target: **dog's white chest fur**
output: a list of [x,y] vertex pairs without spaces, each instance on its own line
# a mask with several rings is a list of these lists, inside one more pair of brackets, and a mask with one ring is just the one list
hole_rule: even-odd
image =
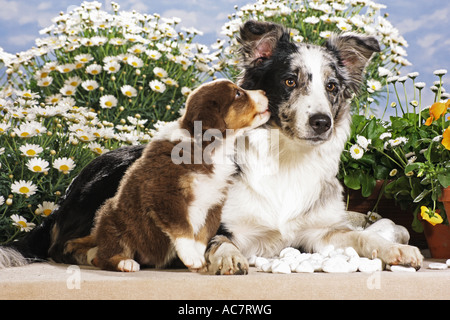
[[[231,187],[223,210],[222,221],[224,225],[233,235],[233,241],[247,258],[253,255],[274,256],[287,246],[309,246],[305,241],[314,230],[314,226],[320,227],[324,220],[329,224],[337,224],[342,222],[343,202],[341,196],[341,187],[335,178],[338,168],[338,158],[334,155],[340,154],[341,140],[345,140],[345,134],[322,145],[313,147],[293,142],[281,134],[273,133],[268,129],[260,128],[249,133],[249,143],[244,149],[237,149],[237,160],[242,172]],[[322,190],[333,189],[332,195],[323,194]],[[321,201],[321,197],[326,197],[326,201]]]

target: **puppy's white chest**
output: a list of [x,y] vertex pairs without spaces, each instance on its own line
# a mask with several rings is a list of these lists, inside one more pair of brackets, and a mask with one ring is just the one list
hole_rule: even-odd
[[220,164],[221,165],[216,165],[212,174],[194,174],[192,185],[192,192],[194,200],[189,204],[188,211],[189,220],[193,229],[194,234],[198,233],[200,229],[204,226],[209,209],[210,209],[216,205],[220,204],[225,200],[227,188],[229,184],[228,180],[235,170],[234,165]]

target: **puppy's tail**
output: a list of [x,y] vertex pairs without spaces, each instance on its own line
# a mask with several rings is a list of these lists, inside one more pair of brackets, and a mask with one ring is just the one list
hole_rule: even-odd
[[0,269],[23,266],[33,262],[45,261],[48,256],[48,252],[51,242],[51,229],[55,222],[55,221],[51,215],[40,225],[34,229],[23,238],[0,247]]

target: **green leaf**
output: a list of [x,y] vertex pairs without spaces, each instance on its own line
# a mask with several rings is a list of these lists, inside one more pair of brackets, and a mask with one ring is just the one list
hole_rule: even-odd
[[431,190],[426,189],[424,190],[415,198],[414,198],[413,202],[416,203],[417,203],[423,200],[423,198],[427,196],[430,192],[431,194]]
[[410,163],[412,164],[408,164],[405,168],[404,172],[407,173],[408,173],[417,169],[423,164],[419,163]]
[[441,185],[445,188],[449,187],[450,185],[450,175],[447,173],[443,173],[445,174],[438,174],[438,179]]
[[350,173],[344,177],[344,184],[349,188],[355,190],[359,190],[361,187],[361,185],[358,172],[354,172]]
[[362,186],[362,196],[364,197],[368,197],[372,194],[376,184],[376,182],[375,178],[374,178],[368,174],[362,174],[361,184]]

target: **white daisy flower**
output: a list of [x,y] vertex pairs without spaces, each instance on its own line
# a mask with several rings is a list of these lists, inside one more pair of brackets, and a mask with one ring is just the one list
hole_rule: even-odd
[[109,109],[117,106],[118,101],[116,97],[112,95],[105,95],[100,98],[100,106],[105,109]]
[[352,158],[356,160],[360,159],[362,158],[364,154],[364,151],[357,143],[350,148],[350,153]]
[[65,174],[69,172],[75,168],[75,162],[70,158],[64,157],[62,158],[57,158],[53,163],[53,167],[59,171],[64,173]]
[[14,214],[10,217],[13,221],[13,225],[17,227],[22,231],[28,232],[32,230],[35,226],[35,224],[27,221],[25,218],[16,214]]
[[76,68],[76,65],[74,64],[63,64],[65,65],[61,65],[57,67],[57,70],[61,73],[68,73],[72,71]]
[[178,82],[175,80],[171,78],[165,78],[161,80],[167,85],[172,86],[178,86]]
[[101,155],[108,152],[110,151],[99,144],[100,143],[95,142],[91,142],[88,146],[88,148],[96,154],[99,155]]
[[84,64],[89,62],[95,59],[93,57],[91,54],[79,54],[74,57],[75,61],[79,62]]
[[76,131],[75,134],[78,139],[83,142],[88,142],[96,140],[96,138],[94,134],[93,134],[91,130],[84,130],[82,131]]
[[130,97],[136,97],[137,95],[137,90],[129,85],[125,85],[121,87],[121,91],[125,96]]
[[47,87],[52,84],[53,80],[53,78],[51,77],[44,77],[46,78],[42,78],[37,81],[37,85],[41,87]]
[[162,55],[159,51],[155,50],[146,50],[145,52],[150,59],[154,60],[158,60],[160,59]]
[[368,91],[371,93],[375,93],[373,92],[378,91],[382,88],[382,84],[379,81],[372,79],[370,80],[368,80],[367,83]]
[[167,72],[164,69],[157,67],[153,69],[154,74],[158,77],[160,78],[164,78],[168,76]]
[[116,73],[120,70],[121,66],[117,61],[110,61],[105,64],[104,69],[109,73],[107,74]]
[[149,85],[152,90],[156,92],[163,93],[166,89],[166,88],[165,84],[160,81],[156,80],[154,80],[150,82]]
[[24,195],[28,197],[35,194],[37,190],[37,187],[32,183],[34,182],[30,181],[21,180],[19,181],[15,181],[11,186],[11,192]]
[[11,126],[10,124],[6,123],[0,123],[0,134],[6,133],[9,129]]
[[363,136],[357,135],[357,144],[362,147],[366,152],[368,147],[371,143],[371,139],[367,139],[367,138]]
[[311,16],[313,17],[308,17],[303,20],[303,22],[311,24],[314,24],[312,25],[319,23],[320,21],[321,20],[317,17]]
[[434,75],[439,76],[445,76],[443,75],[447,74],[448,71],[445,69],[438,69],[440,70],[435,70],[434,73]]
[[395,139],[391,139],[388,141],[392,148],[393,147],[401,145],[399,144],[404,144],[408,142],[408,139],[404,137],[399,137]]
[[69,77],[66,81],[65,79],[64,85],[71,86],[75,88],[81,84],[82,83],[82,79],[81,78],[77,76],[72,76],[74,77]]
[[49,170],[49,163],[46,161],[42,159],[38,158],[33,158],[29,160],[26,165],[29,170],[33,172],[38,173],[45,172]]
[[192,89],[187,87],[182,87],[181,91],[182,95],[186,97],[189,96],[189,95],[192,91]]
[[137,57],[132,55],[127,59],[127,63],[135,68],[141,68],[144,64],[143,60]]
[[22,123],[19,128],[14,128],[14,133],[21,138],[30,138],[37,135],[37,133],[34,127],[28,123]]
[[75,87],[68,85],[64,85],[60,90],[59,92],[63,95],[66,96],[71,96],[75,95],[76,91],[76,87]]
[[58,205],[53,202],[45,201],[43,203],[38,205],[38,207],[35,212],[35,214],[40,215],[48,216],[53,213],[53,211],[57,210],[59,207]]
[[86,80],[81,83],[81,85],[84,89],[88,91],[92,91],[98,88],[99,86],[98,82],[94,80]]
[[89,65],[86,69],[86,71],[88,74],[95,75],[100,74],[102,70],[102,67],[99,65],[94,63],[94,64]]
[[380,135],[380,140],[384,140],[384,139],[392,137],[392,134],[388,132],[386,132]]
[[3,196],[0,196],[0,206],[2,206],[5,202],[5,200]]
[[36,156],[43,151],[43,148],[41,146],[34,144],[26,144],[22,146],[19,149],[25,157],[34,157]]

